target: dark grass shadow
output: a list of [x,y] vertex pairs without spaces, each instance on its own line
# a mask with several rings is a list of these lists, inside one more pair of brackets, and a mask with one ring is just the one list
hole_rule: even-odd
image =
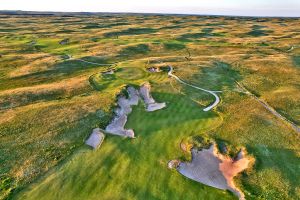
[[157,30],[152,28],[128,28],[128,29],[120,31],[116,31],[110,32],[104,34],[104,37],[117,37],[127,35],[136,35],[149,34],[157,32]]
[[273,30],[269,30],[265,28],[269,28],[267,26],[259,25],[257,24],[252,26],[252,30],[244,34],[240,35],[242,37],[255,37],[268,36],[274,32]]
[[[102,66],[100,65],[87,63],[77,60],[64,60],[66,61],[59,62],[55,64],[49,69],[45,71],[41,71],[16,77],[8,79],[2,82],[0,82],[0,88],[5,88],[7,89],[16,87],[34,85],[42,83],[45,83],[56,82],[60,80],[74,76],[83,72],[87,72],[88,70],[92,70],[98,68],[103,68],[107,66]],[[107,63],[110,61],[104,60],[100,61],[102,62]]]
[[168,50],[181,50],[187,47],[186,46],[186,45],[179,43],[164,43],[164,48]]
[[236,85],[236,81],[241,81],[242,77],[239,71],[234,68],[231,64],[224,62],[220,61],[216,61],[214,62],[213,62],[211,67],[207,67],[203,68],[199,71],[201,73],[196,73],[193,75],[191,80],[196,83],[197,83],[198,86],[212,90],[221,90],[225,88],[228,89],[234,89]]
[[292,59],[295,66],[300,68],[300,56],[293,56]]
[[81,28],[82,29],[96,29],[109,28],[119,26],[130,25],[130,23],[124,22],[117,22],[115,23],[111,23],[107,24],[103,23],[90,23]]
[[126,56],[133,56],[137,54],[146,54],[150,52],[150,49],[148,45],[146,44],[140,44],[133,46],[129,46],[124,48],[119,52],[119,56],[121,56],[121,57],[125,55]]
[[176,40],[180,41],[187,42],[197,39],[207,38],[212,37],[224,37],[224,34],[222,33],[215,33],[211,32],[214,30],[208,28],[203,30],[207,32],[194,33],[190,33],[184,34],[178,37]]
[[253,30],[245,34],[248,36],[254,37],[267,36],[271,33],[272,33],[274,32],[270,30],[266,30],[256,29],[257,30]]

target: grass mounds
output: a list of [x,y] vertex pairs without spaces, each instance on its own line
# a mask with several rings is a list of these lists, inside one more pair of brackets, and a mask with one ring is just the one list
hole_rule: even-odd
[[103,66],[99,66],[94,64],[87,63],[77,60],[62,60],[64,61],[54,63],[51,67],[49,67],[44,70],[36,71],[17,76],[18,77],[6,78],[6,82],[0,82],[0,90],[19,88],[17,87],[24,87],[42,84],[46,84],[61,81],[66,79],[75,77],[80,74],[92,74],[92,72],[98,68],[103,68]]
[[275,31],[265,29],[268,27],[259,25],[253,25],[252,28],[253,29],[244,35],[248,36],[255,37],[267,36],[274,32]]
[[105,37],[116,37],[130,35],[136,35],[149,34],[157,32],[157,30],[152,28],[128,28],[128,29],[120,31],[116,31],[110,32],[104,34]]
[[102,24],[98,23],[90,23],[82,27],[82,29],[96,29],[109,28],[117,26],[120,26],[129,25],[129,23],[123,22],[117,22],[115,23]]
[[103,64],[108,64],[110,63],[110,59],[106,57],[102,57],[90,56],[85,56],[87,57],[83,57],[79,59],[89,62],[95,63],[99,63],[100,65]]
[[178,41],[189,41],[197,39],[207,38],[214,37],[222,37],[225,35],[222,33],[215,33],[211,32],[214,30],[211,28],[206,28],[201,31],[203,32],[197,33],[188,33],[184,34],[177,38]]
[[30,104],[40,102],[55,100],[59,100],[71,98],[78,95],[82,95],[92,91],[86,78],[82,77],[83,78],[76,78],[70,79],[55,83],[28,87],[17,89],[13,89],[0,92],[0,109],[9,109]]
[[234,82],[240,80],[241,80],[241,76],[239,72],[233,66],[228,63],[227,63],[220,61],[216,61],[211,64],[211,65],[207,67],[203,67],[201,71],[197,73],[194,74],[192,80],[198,83],[196,84],[199,85],[203,86],[203,88],[207,88],[217,90],[231,89],[235,88],[236,83]]
[[258,30],[253,30],[247,33],[246,34],[246,35],[254,37],[267,36],[271,33],[273,32],[269,30],[265,30],[257,29]]
[[128,55],[133,56],[137,54],[145,54],[149,53],[150,49],[148,45],[146,44],[137,44],[139,45],[129,46],[124,48],[118,53],[122,56],[123,55]]
[[120,87],[123,85],[131,84],[136,85],[138,85],[144,81],[147,77],[148,76],[146,71],[141,68],[133,67],[122,67],[116,69],[113,74],[98,73],[93,75],[89,78],[89,81],[93,88],[100,91],[108,88],[109,87]]
[[189,41],[189,39],[200,39],[206,34],[200,33],[186,33],[188,34],[184,34],[180,36],[177,40],[182,41]]
[[[178,151],[181,141],[198,136],[214,140],[222,154],[232,157],[236,156],[237,147],[243,146],[257,159],[252,171],[240,174],[234,183],[244,192],[246,199],[299,199],[299,138],[293,129],[272,114],[252,98],[242,93],[235,85],[236,80],[271,106],[278,112],[295,123],[299,123],[299,96],[298,31],[300,22],[298,18],[256,18],[165,15],[98,14],[73,16],[30,16],[0,15],[1,34],[0,39],[0,136],[0,199],[9,196],[16,199],[99,199],[148,199],[236,199],[233,194],[196,183],[166,168],[171,159],[189,160],[191,155],[186,151]],[[166,102],[167,108],[154,112],[146,112],[142,103],[134,108],[124,128],[133,128],[137,136],[133,141],[109,135],[98,151],[92,151],[83,144],[90,132],[97,127],[104,129],[111,120],[116,97],[125,85],[139,86],[150,81],[153,98],[159,102]],[[169,65],[173,66],[177,75],[188,83],[211,90],[222,90],[218,95],[222,100],[215,109],[207,113],[201,110],[213,100],[209,94],[178,83],[167,76]],[[265,36],[257,37],[245,34],[252,30],[274,31]],[[206,147],[206,142],[194,140],[193,146]],[[157,73],[151,73],[147,70],[150,66],[162,70]],[[58,43],[68,37],[70,42],[64,45]],[[107,64],[102,66],[88,62]],[[108,67],[112,62],[115,68]],[[192,147],[186,146],[187,151]]]
[[186,48],[187,47],[183,44],[179,43],[164,43],[164,47],[168,50],[181,50]]

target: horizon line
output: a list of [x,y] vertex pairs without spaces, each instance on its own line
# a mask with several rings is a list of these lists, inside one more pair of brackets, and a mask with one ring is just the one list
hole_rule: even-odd
[[[48,14],[52,13],[63,14],[63,13],[78,14],[84,15],[85,14],[127,14],[154,15],[174,15],[193,16],[207,16],[226,17],[241,17],[260,18],[300,18],[300,14],[299,16],[291,16],[271,15],[248,15],[220,14],[209,14],[189,13],[174,13],[152,12],[119,12],[105,11],[107,12],[101,11],[95,11],[97,12],[91,11],[48,11],[28,10],[0,10],[0,15],[3,14],[7,14],[3,12],[22,12],[42,13]],[[9,13],[13,16],[14,13]],[[30,15],[29,13],[27,14],[24,15]],[[15,15],[19,14],[15,13]]]

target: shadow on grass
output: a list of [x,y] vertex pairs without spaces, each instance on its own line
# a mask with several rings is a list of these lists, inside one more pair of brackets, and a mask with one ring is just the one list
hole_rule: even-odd
[[266,26],[258,25],[254,25],[253,24],[252,29],[251,31],[241,35],[241,37],[256,37],[267,36],[275,31],[271,30],[264,29],[268,27]]
[[[65,78],[71,77],[84,71],[98,68],[102,68],[106,66],[103,66],[82,62],[83,61],[73,60],[67,60],[55,64],[49,69],[45,71],[41,71],[9,79],[3,82],[2,85],[0,82],[0,88],[5,87],[6,87],[6,89],[17,87],[21,87],[43,83],[56,82]],[[108,61],[104,59],[97,59],[98,62],[107,63]],[[87,60],[96,60],[96,58],[91,57],[87,57]]]
[[294,65],[300,68],[300,56],[293,56],[292,58]]
[[123,22],[117,22],[115,23],[104,24],[102,23],[90,23],[81,28],[82,29],[98,29],[105,28],[109,28],[117,26],[131,25],[129,23]]
[[157,30],[152,28],[129,28],[125,30],[109,32],[104,34],[105,37],[115,37],[127,35],[134,35],[149,34],[157,32]]
[[120,56],[125,56],[123,55],[129,56],[133,56],[137,54],[147,54],[150,50],[149,46],[146,44],[140,44],[133,46],[129,46],[122,49],[119,53]]
[[203,29],[202,32],[198,33],[190,33],[184,34],[177,38],[178,41],[185,41],[187,42],[192,40],[195,39],[207,38],[212,37],[222,37],[225,35],[222,33],[212,33],[213,29],[211,28],[205,28],[207,29]]
[[164,47],[168,50],[181,50],[187,47],[186,46],[186,45],[179,43],[164,43]]
[[242,77],[240,73],[235,69],[234,69],[232,65],[228,63],[220,61],[215,61],[212,65],[211,67],[206,67],[202,69],[201,69],[200,73],[196,73],[192,76],[192,80],[196,82],[199,86],[207,89],[216,90],[221,90],[225,88],[228,89],[234,89],[236,85],[235,81],[241,81]]

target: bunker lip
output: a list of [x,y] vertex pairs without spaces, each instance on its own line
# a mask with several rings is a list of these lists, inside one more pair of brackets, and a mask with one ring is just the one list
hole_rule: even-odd
[[151,87],[149,83],[147,82],[140,87],[140,91],[139,91],[142,98],[146,106],[146,110],[149,112],[150,112],[162,109],[162,108],[166,107],[166,103],[157,103],[152,96],[150,92],[151,91]]
[[177,171],[183,175],[188,178],[212,187],[223,190],[229,190],[233,192],[241,200],[245,199],[243,192],[235,186],[233,179],[237,174],[243,171],[248,167],[249,163],[249,159],[245,157],[243,150],[241,150],[235,160],[223,155],[219,154],[217,149],[213,143],[209,149],[204,149],[200,151],[196,149],[191,149],[192,157],[192,162],[180,162],[177,166]]

